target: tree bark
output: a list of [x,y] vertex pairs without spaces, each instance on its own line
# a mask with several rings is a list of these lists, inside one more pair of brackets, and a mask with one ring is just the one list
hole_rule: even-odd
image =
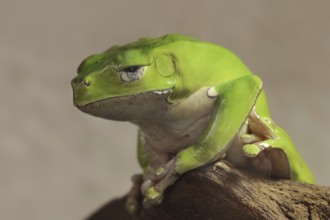
[[182,175],[178,181],[166,191],[164,199],[161,204],[148,209],[142,208],[139,214],[133,218],[129,216],[124,208],[125,198],[115,200],[106,205],[90,217],[87,220],[124,219],[150,220],[153,219],[160,220],[187,219],[191,220],[198,219],[216,220],[223,219],[242,219],[246,220],[253,219],[263,220],[294,219],[330,219],[330,187],[318,186],[290,180],[274,180],[257,177],[252,174],[236,169],[226,162],[222,161],[216,166],[212,164],[206,166],[192,171]]

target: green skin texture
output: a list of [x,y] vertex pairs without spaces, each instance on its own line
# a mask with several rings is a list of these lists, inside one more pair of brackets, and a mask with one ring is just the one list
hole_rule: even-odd
[[[262,88],[262,81],[247,68],[238,57],[228,50],[215,44],[200,41],[190,37],[172,34],[157,38],[145,38],[123,46],[114,46],[102,53],[93,55],[85,59],[78,69],[78,75],[71,81],[74,93],[74,104],[81,110],[89,114],[107,119],[133,122],[139,126],[138,151],[139,162],[144,171],[142,191],[147,205],[159,203],[166,188],[175,182],[179,175],[222,158],[226,158],[231,162],[242,168],[252,170],[263,175],[278,178],[288,178],[314,184],[314,178],[311,172],[295,148],[290,138],[283,129],[274,123],[271,119],[265,94]],[[122,80],[121,73],[130,71],[136,75],[136,71],[126,69],[134,66],[145,67],[142,76],[137,79],[129,81]],[[163,91],[167,91],[162,94],[155,94]]]

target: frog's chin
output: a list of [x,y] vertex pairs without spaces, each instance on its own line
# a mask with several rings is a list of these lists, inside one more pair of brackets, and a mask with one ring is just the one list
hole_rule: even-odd
[[158,91],[153,91],[126,96],[123,96],[108,98],[89,103],[85,105],[81,106],[77,106],[78,109],[84,112],[94,116],[112,120],[125,121],[131,121],[144,120],[149,119],[158,115],[170,105],[168,101],[168,97],[171,93],[173,89],[168,89],[164,90]]

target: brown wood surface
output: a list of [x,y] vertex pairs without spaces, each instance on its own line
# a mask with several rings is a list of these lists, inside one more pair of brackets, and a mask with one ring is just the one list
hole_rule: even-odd
[[114,200],[107,204],[87,219],[90,220],[118,219],[123,220],[127,219],[148,220],[154,219],[159,220],[187,219],[191,220],[196,219],[216,220],[223,219],[242,219],[246,220],[253,219],[267,220],[290,219],[330,219],[330,187],[319,186],[288,180],[273,180],[260,178],[236,169],[225,163],[216,167],[212,164],[185,174],[171,187],[167,190],[162,204],[146,209],[142,209],[138,215],[133,218],[127,214],[124,208],[125,198]]

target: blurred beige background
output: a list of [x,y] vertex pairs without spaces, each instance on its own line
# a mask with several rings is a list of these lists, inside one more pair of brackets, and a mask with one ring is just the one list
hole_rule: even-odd
[[123,195],[130,187],[130,176],[139,171],[135,154],[136,128],[130,124],[103,120],[83,114],[73,107],[70,82],[80,61],[89,54],[102,51],[114,44],[123,44],[145,36],[158,36],[168,33],[182,33],[220,44],[236,52],[255,73],[259,74],[264,81],[274,119],[290,133],[300,151],[315,173],[319,184],[330,185],[330,146],[329,142],[330,122],[330,70],[330,1],[290,0],[266,1],[262,0],[238,1],[179,1],[169,0],[165,1],[145,0],[136,1],[104,0],[99,1],[85,0],[47,0],[11,1],[1,0],[0,5],[0,91],[1,97],[0,120],[0,219],[50,220],[81,219],[112,198]]

